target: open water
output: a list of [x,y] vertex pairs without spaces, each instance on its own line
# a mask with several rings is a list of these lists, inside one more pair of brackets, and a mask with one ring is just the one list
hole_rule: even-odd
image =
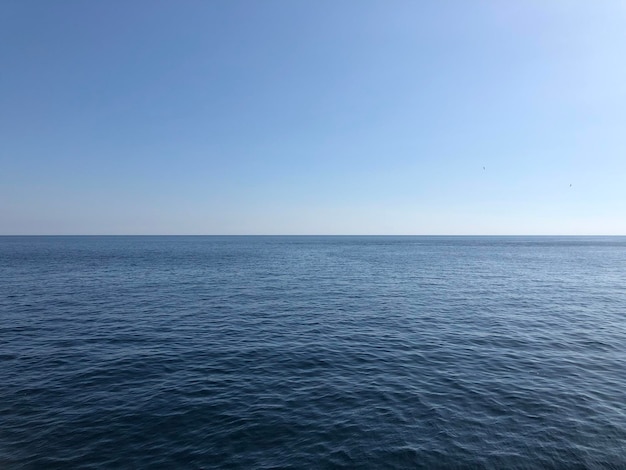
[[626,468],[626,237],[0,237],[0,468],[219,468],[246,469],[307,468]]

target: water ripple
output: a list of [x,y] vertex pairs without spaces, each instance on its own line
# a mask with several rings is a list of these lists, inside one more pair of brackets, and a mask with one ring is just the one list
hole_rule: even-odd
[[131,467],[244,468],[626,468],[626,290],[622,288],[626,253],[626,238],[441,237],[0,237],[0,367],[3,379],[0,385],[0,468]]

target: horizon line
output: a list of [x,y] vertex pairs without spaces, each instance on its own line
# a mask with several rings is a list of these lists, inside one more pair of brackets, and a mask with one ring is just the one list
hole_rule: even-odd
[[626,234],[125,234],[121,233],[117,234],[69,234],[0,234],[0,237],[624,237]]

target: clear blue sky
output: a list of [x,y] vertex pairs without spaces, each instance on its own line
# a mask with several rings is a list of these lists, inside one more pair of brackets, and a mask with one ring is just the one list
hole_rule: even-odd
[[626,234],[626,3],[617,0],[440,1],[149,0],[55,1],[4,0],[0,4],[0,234]]

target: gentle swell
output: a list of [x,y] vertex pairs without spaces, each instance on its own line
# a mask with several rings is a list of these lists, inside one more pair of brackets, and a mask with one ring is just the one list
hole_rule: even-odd
[[626,293],[623,270],[626,265],[626,238],[239,237],[1,237],[0,242],[0,468],[152,468],[626,468]]

